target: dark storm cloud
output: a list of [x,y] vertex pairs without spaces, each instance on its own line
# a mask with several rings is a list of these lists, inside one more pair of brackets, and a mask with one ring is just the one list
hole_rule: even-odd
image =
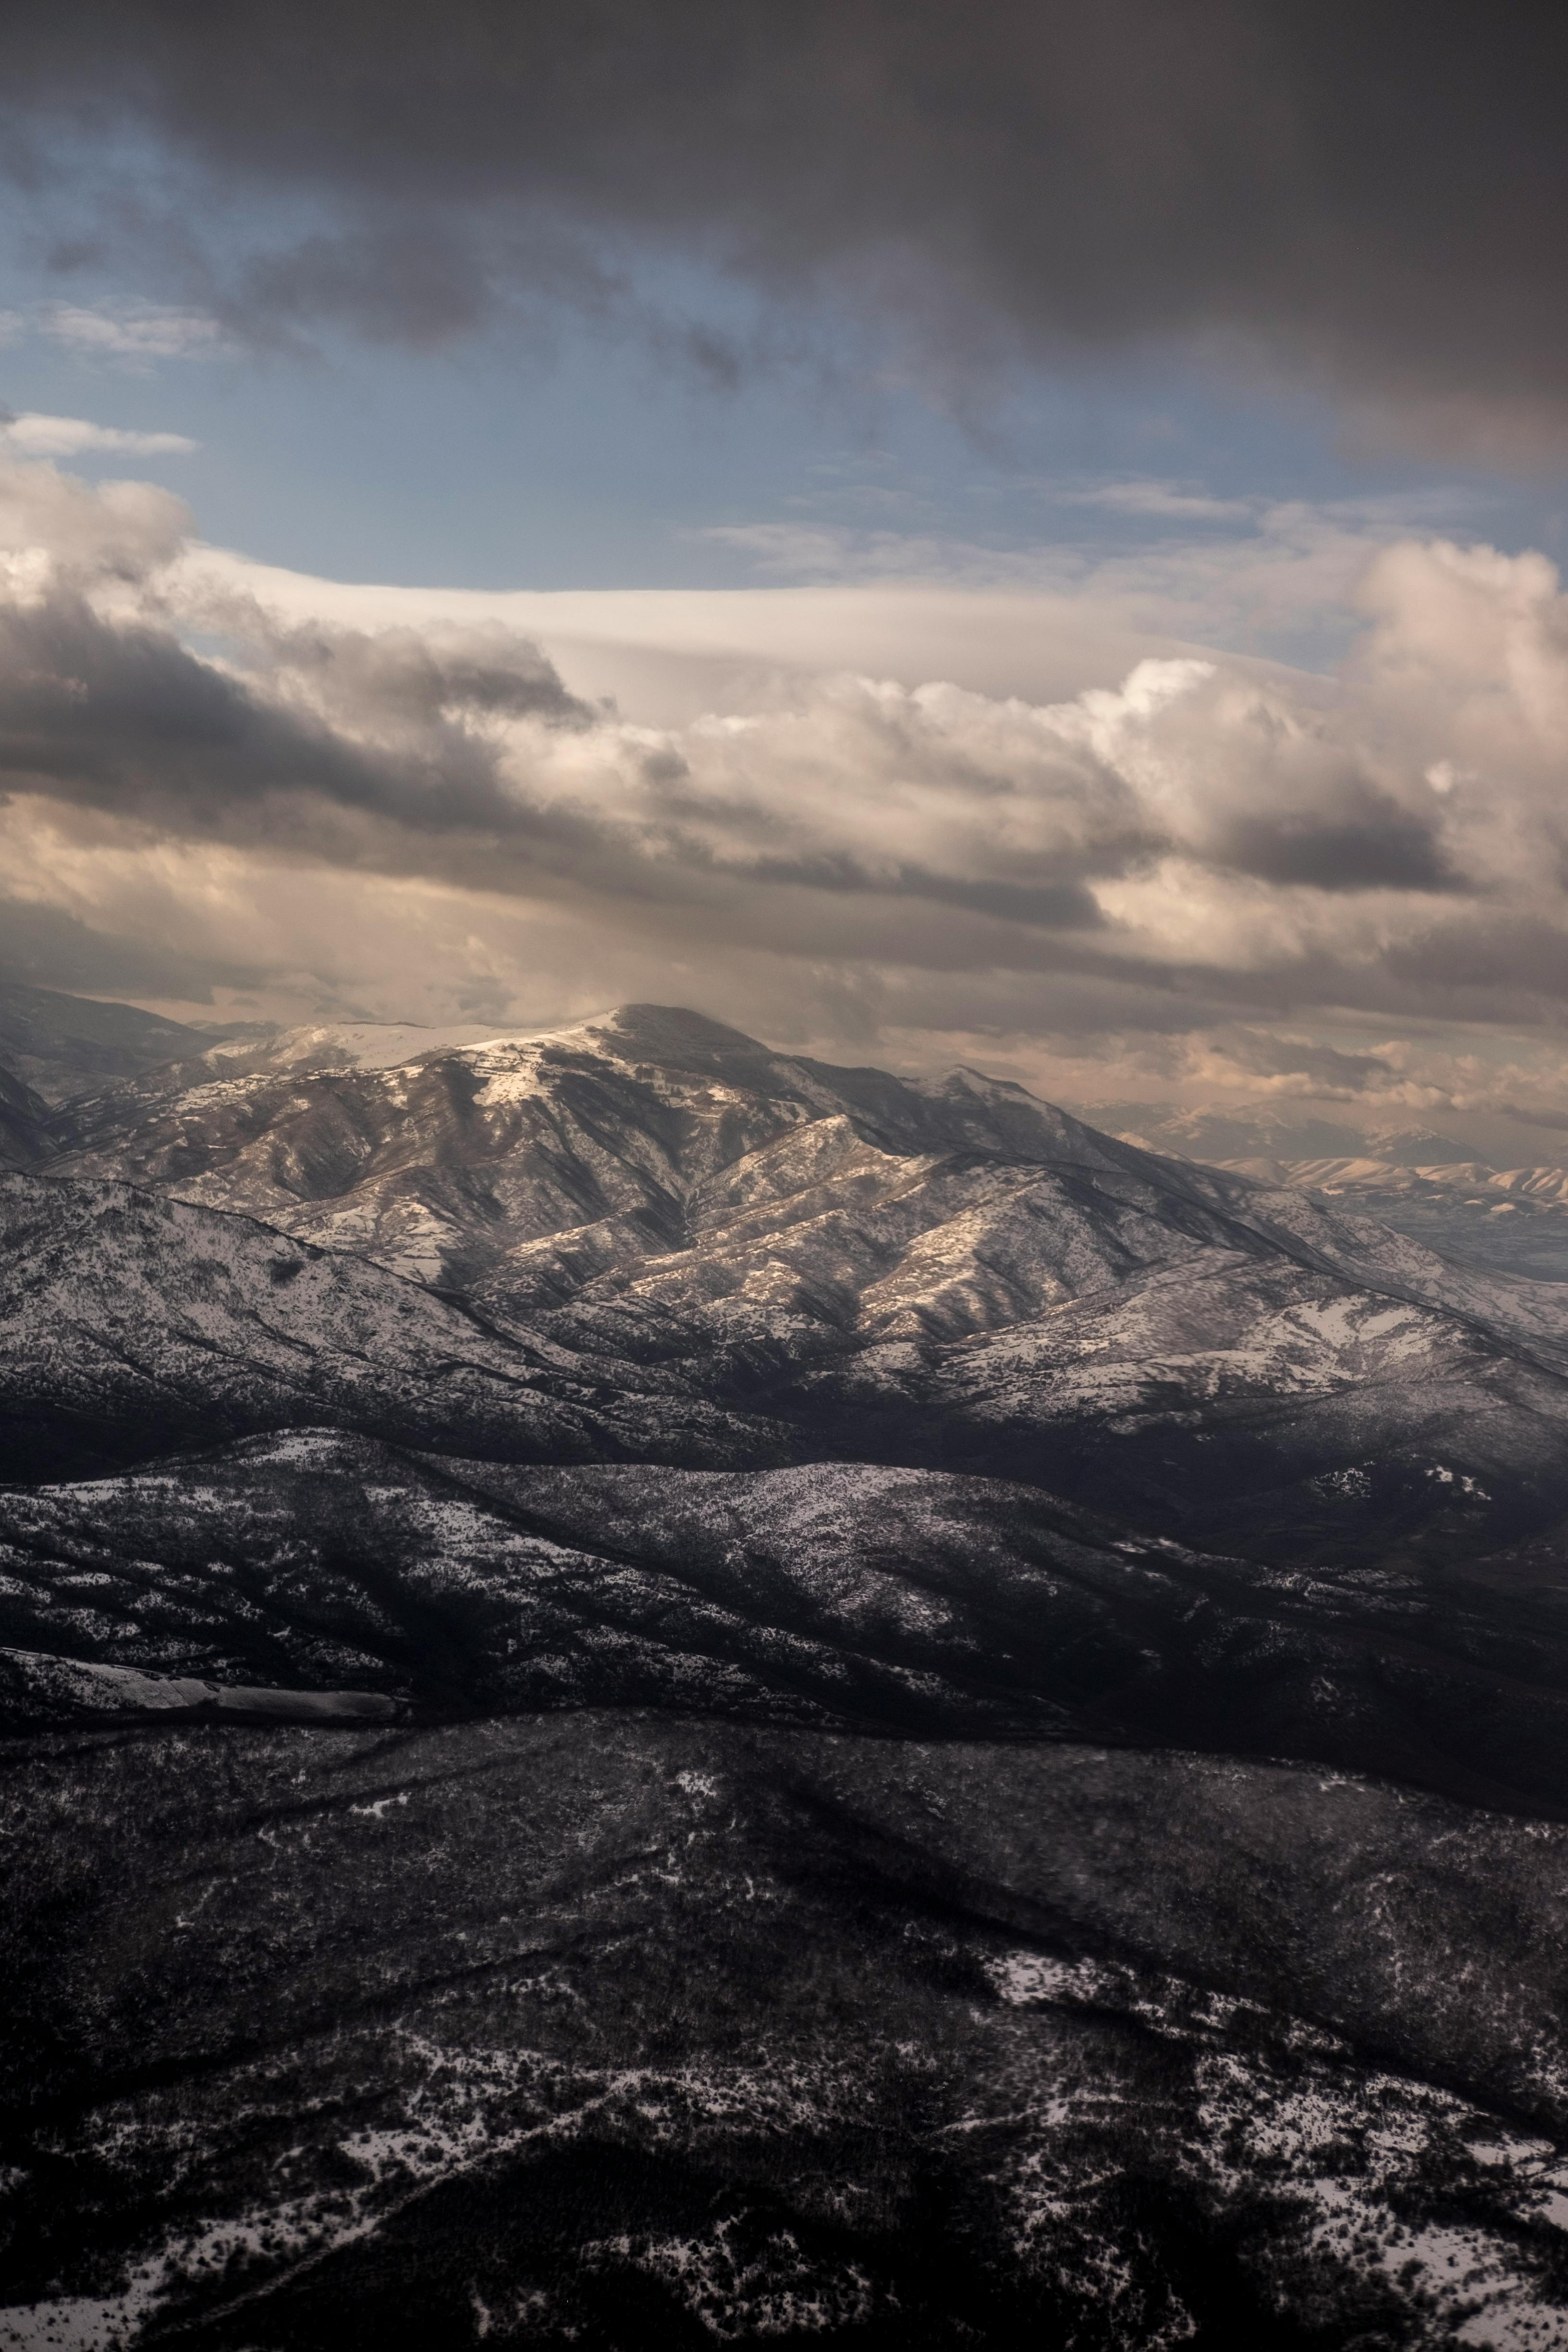
[[1568,933],[1539,919],[1489,916],[1478,921],[1444,923],[1388,947],[1384,962],[1391,980],[1413,992],[1426,992],[1452,1018],[1496,1017],[1496,1008],[1507,1004],[1512,1017],[1531,1023],[1545,1018],[1559,1025],[1568,1019]]
[[1106,919],[1092,894],[1080,882],[1062,881],[1035,883],[931,875],[916,870],[900,875],[900,886],[914,895],[927,896],[940,904],[968,908],[1012,923],[1044,929],[1096,929],[1103,928]]
[[[1504,403],[1517,436],[1568,415],[1568,315],[1561,256],[1568,160],[1561,122],[1568,17],[1554,9],[1325,0],[591,0],[554,9],[503,0],[234,0],[218,9],[164,0],[60,0],[10,16],[5,44],[6,154],[16,184],[71,217],[82,250],[80,182],[107,127],[147,129],[221,192],[282,191],[322,208],[305,234],[267,234],[218,264],[188,201],[139,214],[253,328],[342,318],[370,335],[428,343],[479,326],[519,295],[565,295],[607,311],[627,302],[626,255],[650,240],[714,259],[772,293],[830,285],[929,332],[966,373],[1013,341],[1101,344],[1157,332],[1231,341],[1370,394],[1427,403],[1432,425],[1462,430],[1474,403]],[[124,211],[93,233],[112,242],[127,230]]]
[[[820,855],[789,860],[762,856],[741,869],[750,880],[766,884],[791,885],[821,891],[912,898],[970,911],[1033,929],[1099,929],[1106,920],[1096,900],[1081,880],[1058,876],[1037,881],[967,877],[906,864],[879,871],[850,856]],[[1100,874],[1120,871],[1132,853],[1118,846],[1093,861]]]
[[1368,791],[1352,814],[1262,813],[1229,820],[1218,840],[1216,863],[1268,882],[1338,891],[1384,889],[1426,892],[1461,890],[1469,886],[1448,864],[1433,826],[1384,798]]
[[350,636],[336,649],[320,635],[291,642],[297,673],[342,668],[346,702],[374,702],[384,719],[404,722],[400,740],[367,744],[319,717],[259,694],[252,685],[195,658],[168,630],[107,623],[69,590],[42,600],[0,606],[0,776],[16,785],[183,828],[265,836],[273,803],[303,795],[423,832],[524,830],[531,814],[500,784],[491,743],[460,723],[467,713],[536,714],[559,724],[588,719],[532,647],[522,646],[521,667],[509,673],[479,659],[445,663],[420,640],[387,646]]
[[[571,900],[664,938],[929,970],[1067,973],[1212,1007],[1286,1006],[1306,992],[1344,1003],[1421,1003],[1431,982],[1379,957],[1302,950],[1285,929],[1276,950],[1236,969],[1135,940],[1107,916],[1092,886],[1152,876],[1171,851],[1212,874],[1305,888],[1328,902],[1377,888],[1417,896],[1458,887],[1427,812],[1408,813],[1322,750],[1316,733],[1260,727],[1251,702],[1228,742],[1210,672],[1167,709],[1199,799],[1159,818],[1108,760],[1074,738],[1075,714],[843,680],[784,713],[661,739],[572,697],[536,646],[497,625],[382,630],[283,625],[242,598],[197,604],[196,619],[226,631],[237,658],[223,667],[195,654],[159,617],[155,562],[135,614],[106,615],[67,565],[47,592],[0,598],[0,784],[168,837],[227,843],[337,866],[514,897]],[[1130,689],[1122,758],[1134,776],[1158,753],[1163,714]],[[86,533],[92,495],[56,478],[58,534]],[[136,561],[110,540],[110,584],[141,577]],[[1258,753],[1309,751],[1281,775]],[[1316,809],[1305,795],[1319,773],[1328,777]]]
[[[167,494],[136,484],[90,488],[46,466],[0,466],[0,786],[140,828],[142,838],[220,841],[335,866],[513,896],[575,896],[644,922],[861,954],[876,940],[911,958],[985,960],[992,934],[1096,927],[1103,920],[1084,877],[1121,871],[1148,843],[1125,784],[1020,706],[1010,716],[981,699],[833,680],[773,718],[700,722],[682,737],[638,727],[571,694],[536,645],[494,618],[374,628],[285,620],[226,574],[184,576],[189,519]],[[225,658],[201,655],[177,631],[176,619]],[[57,819],[81,838],[91,819]]]
[[1385,1057],[1375,1054],[1348,1054],[1329,1045],[1299,1039],[1284,1039],[1231,1029],[1215,1037],[1211,1049],[1217,1060],[1233,1065],[1238,1074],[1248,1078],[1273,1076],[1287,1073],[1301,1077],[1323,1094],[1356,1093],[1392,1075],[1392,1066]]

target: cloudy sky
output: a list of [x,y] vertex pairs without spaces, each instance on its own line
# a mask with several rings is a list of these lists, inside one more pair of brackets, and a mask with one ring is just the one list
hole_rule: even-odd
[[634,997],[692,1003],[785,1045],[915,1069],[973,1060],[1075,1100],[1302,1097],[1378,1120],[1510,1118],[1556,1152],[1568,1101],[1568,295],[1561,253],[1568,152],[1559,120],[1568,25],[1546,11],[1270,0],[658,0],[531,5],[59,0],[9,27],[0,123],[0,961],[16,975],[199,1017],[365,1017],[542,1024]]

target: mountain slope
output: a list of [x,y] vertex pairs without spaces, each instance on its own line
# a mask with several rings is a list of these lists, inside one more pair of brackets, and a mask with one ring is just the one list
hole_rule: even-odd
[[0,1166],[33,1167],[52,1157],[58,1147],[48,1129],[48,1107],[40,1096],[0,1065]]
[[332,2352],[524,2344],[623,2352],[763,2341],[895,2352],[1046,2343],[1076,2352],[1568,2352],[1568,2007],[1561,1969],[1568,1775],[1568,1302],[1555,1286],[1489,1278],[1319,1194],[1142,1150],[972,1071],[920,1082],[785,1057],[696,1015],[641,1006],[547,1037],[416,1039],[345,1030],[237,1044],[100,1087],[45,1122],[71,1149],[0,1185],[0,1826],[13,1867],[0,1924],[9,2029],[0,2058],[0,2352]]
[[1285,2352],[1562,2347],[1568,2339],[1568,2055],[1560,1983],[1568,1834],[1313,1770],[1076,1748],[859,1739],[652,1717],[578,1715],[402,1732],[211,1729],[44,1738],[8,1756],[0,1810],[20,1894],[0,1915],[10,2026],[0,2064],[11,2234],[0,2342],[92,2351],[172,2340],[205,2352],[586,2345],[617,2352],[730,2342],[955,2351],[979,2344]]
[[236,1208],[462,1291],[487,1321],[603,1378],[787,1423],[807,1452],[1027,1480],[1205,1548],[1329,1548],[1342,1559],[1425,1538],[1490,1549],[1568,1516],[1568,1292],[1468,1274],[1373,1223],[1299,1192],[1158,1157],[1097,1133],[1016,1087],[966,1072],[920,1082],[784,1057],[717,1024],[666,1008],[632,1007],[572,1032],[437,1047],[412,1062],[313,1072],[288,1069],[205,1084],[154,1108],[106,1096],[82,1108],[97,1138],[55,1165],[78,1175],[112,1169],[188,1199]]
[[112,1183],[79,1183],[12,1171],[0,1177],[0,1467],[15,1478],[71,1474],[256,1431],[330,1423],[423,1444],[524,1458],[778,1459],[779,1439],[692,1400],[646,1393],[582,1370],[559,1350],[523,1348],[423,1288],[349,1256],[316,1251],[244,1217],[219,1215]]
[[0,978],[0,1059],[47,1100],[56,1105],[107,1079],[124,1078],[166,1065],[196,1059],[218,1039],[236,1033],[221,1024],[198,1028],[120,1003],[75,996]]
[[[1492,1559],[1483,1575],[1414,1562],[1371,1577],[1205,1556],[1088,1517],[1034,1488],[854,1464],[725,1474],[636,1466],[531,1467],[414,1454],[354,1437],[306,1433],[254,1440],[115,1479],[13,1491],[0,1508],[0,1651],[240,1691],[379,1693],[426,1717],[628,1704],[921,1736],[1090,1740],[1304,1758],[1389,1775],[1490,1806],[1568,1817],[1568,1595],[1528,1560]],[[66,1680],[0,1694],[0,1721],[20,1726],[124,1714],[134,1694]]]
[[1146,1158],[1094,1133],[1014,1086],[962,1072],[944,1081],[900,1080],[875,1069],[841,1069],[773,1053],[739,1033],[679,1009],[633,1005],[572,1031],[437,1049],[396,1066],[272,1070],[202,1084],[152,1108],[135,1086],[78,1105],[74,1173],[113,1175],[268,1219],[306,1237],[357,1249],[426,1279],[466,1289],[499,1267],[510,1250],[554,1234],[626,1218],[629,1247],[678,1244],[700,1226],[705,1190],[761,1149],[820,1128],[829,1154],[860,1144],[901,1160],[970,1153],[1025,1168],[1061,1161],[1110,1171]]

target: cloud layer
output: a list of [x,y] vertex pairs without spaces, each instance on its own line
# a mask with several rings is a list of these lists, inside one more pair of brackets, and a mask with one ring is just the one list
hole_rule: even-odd
[[199,446],[189,437],[176,434],[106,427],[87,420],[30,412],[16,415],[0,412],[0,451],[23,457],[49,458],[101,453],[146,456],[190,455]]
[[1568,599],[1545,559],[1410,539],[1372,551],[1356,594],[1358,635],[1332,679],[1195,652],[1140,660],[1119,683],[1043,702],[928,680],[795,669],[751,700],[653,726],[569,688],[535,641],[491,613],[368,624],[268,601],[237,567],[203,559],[180,501],[146,484],[83,485],[41,463],[0,465],[0,845],[12,882],[8,955],[41,980],[185,1002],[216,985],[279,1012],[351,1007],[398,1017],[547,1018],[635,994],[690,1000],[779,1038],[931,1061],[957,1050],[1050,1076],[1059,1091],[1203,1085],[1374,1098],[1417,1108],[1512,1103],[1550,1113],[1568,1100]]
[[[1332,386],[1391,431],[1503,458],[1568,446],[1568,322],[1559,255],[1568,170],[1560,121],[1568,23],[1550,9],[1487,10],[1436,0],[1420,11],[1232,0],[991,0],[965,9],[927,0],[606,0],[555,10],[458,1],[240,0],[218,12],[161,0],[59,0],[7,27],[3,154],[66,268],[131,248],[159,264],[188,337],[285,337],[329,320],[378,339],[429,345],[563,299],[685,341],[687,358],[721,378],[747,362],[745,332],[649,320],[643,262],[651,251],[717,266],[777,303],[821,298],[916,341],[957,390],[1017,354],[1177,338],[1239,363]],[[126,352],[168,342],[151,314],[116,328]],[[61,331],[105,332],[67,304]]]

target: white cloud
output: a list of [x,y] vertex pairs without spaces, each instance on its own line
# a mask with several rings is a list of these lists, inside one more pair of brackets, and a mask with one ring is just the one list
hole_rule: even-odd
[[100,452],[145,456],[191,454],[198,448],[198,442],[178,434],[106,427],[86,420],[27,412],[6,418],[0,415],[0,447],[24,457],[50,458]]
[[159,359],[215,359],[227,355],[232,346],[218,321],[198,311],[146,304],[103,304],[88,307],[58,302],[44,306],[38,315],[39,331],[48,339],[81,356],[116,360],[140,369]]
[[1253,519],[1268,502],[1254,499],[1220,499],[1157,479],[1113,481],[1085,488],[1059,490],[1056,495],[1061,504],[1091,506],[1145,520],[1242,521]]

